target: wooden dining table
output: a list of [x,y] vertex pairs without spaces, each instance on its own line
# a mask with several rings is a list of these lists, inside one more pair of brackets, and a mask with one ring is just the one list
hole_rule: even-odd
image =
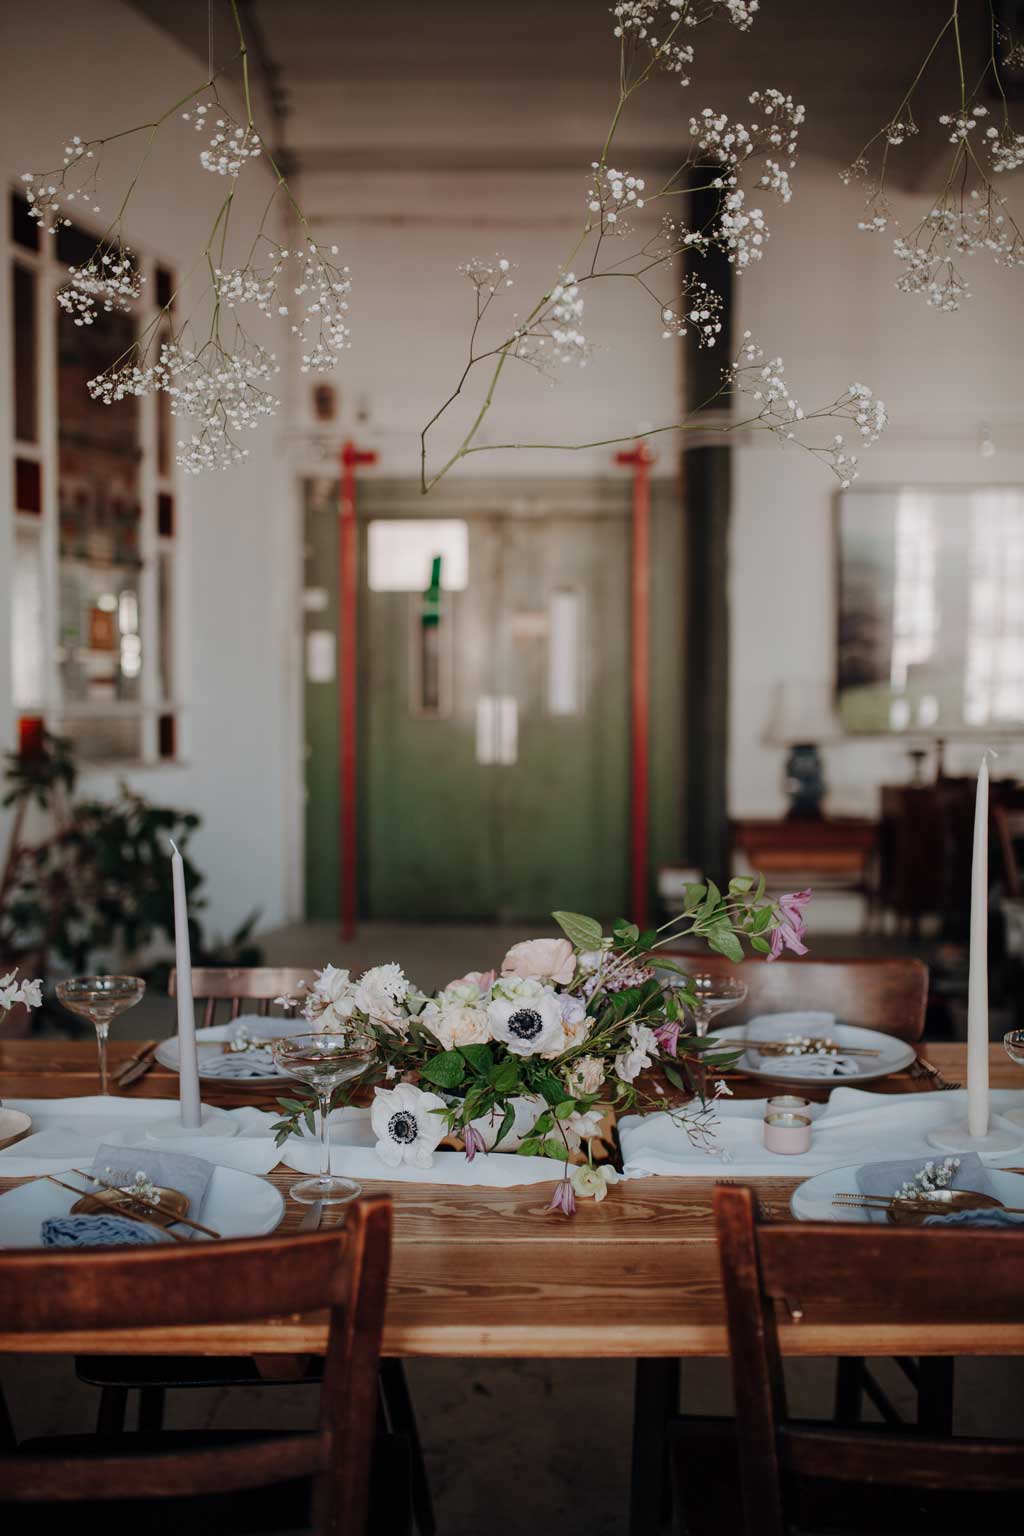
[[[499,1188],[365,1180],[366,1192],[386,1191],[394,1198],[394,1247],[383,1352],[402,1357],[636,1357],[724,1356],[728,1350],[711,1206],[716,1180],[711,1176],[629,1180],[613,1186],[603,1203],[582,1199],[572,1220],[548,1211],[550,1185]],[[1024,1325],[994,1328],[981,1316],[965,1324],[873,1309],[840,1299],[782,1323],[781,1344],[787,1354],[884,1356],[1024,1354]],[[237,1326],[175,1327],[138,1332],[129,1316],[117,1331],[41,1337],[4,1334],[0,1318],[0,1352],[199,1354],[265,1356],[323,1352],[326,1320],[314,1315],[279,1317]],[[67,1097],[98,1092],[94,1043],[20,1040],[0,1042],[0,1097],[7,1099]],[[785,1219],[797,1179],[780,1175],[752,1180],[768,1217]],[[928,1043],[918,1050],[951,1081],[966,1076],[965,1046]],[[203,1094],[211,1104],[273,1106],[274,1089],[262,1093],[208,1083]],[[177,1078],[158,1065],[126,1093],[131,1097],[176,1098]],[[280,1166],[268,1175],[287,1197],[282,1231],[295,1231],[307,1208],[287,1199],[295,1173]],[[1024,1076],[994,1044],[990,1064],[992,1087],[1024,1087]],[[883,1085],[890,1091],[929,1090],[923,1075],[896,1074]],[[110,1043],[112,1072],[137,1049],[137,1042]],[[24,1181],[0,1178],[0,1192]]]

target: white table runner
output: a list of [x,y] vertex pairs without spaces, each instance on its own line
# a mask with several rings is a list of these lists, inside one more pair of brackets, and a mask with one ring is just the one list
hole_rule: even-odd
[[87,1096],[57,1099],[4,1099],[5,1107],[20,1110],[32,1117],[32,1133],[0,1152],[0,1177],[21,1177],[57,1172],[72,1166],[89,1166],[100,1144],[145,1145],[151,1149],[187,1153],[220,1165],[255,1174],[268,1173],[281,1159],[270,1128],[279,1115],[248,1107],[225,1111],[240,1126],[236,1135],[229,1137],[182,1137],[169,1141],[149,1139],[144,1132],[147,1124],[179,1115],[178,1099],[127,1099],[114,1096]]
[[[618,1122],[626,1177],[657,1175],[803,1177],[846,1165],[907,1157],[942,1157],[925,1139],[929,1129],[966,1118],[965,1090],[889,1095],[837,1086],[826,1104],[812,1104],[807,1112],[813,1120],[811,1151],[796,1155],[772,1154],[763,1147],[763,1121],[766,1099],[716,1102],[716,1121],[706,1149],[692,1144],[684,1131],[663,1112],[645,1117],[627,1116]],[[998,1125],[1000,1109],[1024,1108],[1024,1091],[996,1090],[990,1094],[994,1125]],[[985,1160],[993,1165],[1024,1165],[1024,1152]]]

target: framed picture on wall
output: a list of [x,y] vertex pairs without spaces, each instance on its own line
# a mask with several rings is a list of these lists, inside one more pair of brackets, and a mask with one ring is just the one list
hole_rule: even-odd
[[837,527],[838,581],[837,706],[844,729],[851,733],[952,735],[1024,727],[1024,486],[906,486],[851,489],[838,496]]

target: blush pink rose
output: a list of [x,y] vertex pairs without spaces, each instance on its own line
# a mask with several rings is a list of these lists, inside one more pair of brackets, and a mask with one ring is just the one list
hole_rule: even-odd
[[502,975],[550,981],[565,986],[573,979],[575,972],[575,956],[573,947],[567,939],[536,939],[517,943],[510,948],[502,963]]
[[487,993],[498,976],[494,969],[485,972],[472,971],[448,983],[448,988],[459,986],[475,986],[481,994]]

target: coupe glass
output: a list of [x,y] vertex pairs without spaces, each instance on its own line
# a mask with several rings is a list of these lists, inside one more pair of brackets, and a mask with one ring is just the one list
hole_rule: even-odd
[[[1016,1065],[1024,1067],[1024,1029],[1014,1029],[1004,1034],[1003,1039],[1004,1048],[1008,1056]],[[999,1111],[1003,1117],[1018,1125],[1024,1125],[1024,1108]]]
[[702,1037],[706,1035],[714,1018],[739,1004],[746,998],[748,990],[747,984],[738,978],[710,973],[697,973],[689,977],[688,988],[698,999],[693,1011],[696,1034]]
[[351,1179],[332,1175],[330,1169],[330,1134],[329,1119],[332,1092],[341,1084],[357,1077],[368,1067],[373,1055],[372,1047],[360,1048],[352,1045],[344,1034],[306,1033],[273,1040],[272,1049],[277,1065],[289,1075],[311,1086],[318,1096],[320,1119],[321,1170],[320,1176],[304,1179],[290,1187],[290,1195],[301,1203],[341,1204],[349,1202],[361,1193],[361,1186]]
[[61,1004],[71,1012],[90,1020],[95,1027],[99,1060],[100,1094],[108,1094],[107,1043],[111,1021],[117,1016],[139,1003],[145,993],[145,982],[142,978],[120,975],[75,976],[58,984],[56,990]]

